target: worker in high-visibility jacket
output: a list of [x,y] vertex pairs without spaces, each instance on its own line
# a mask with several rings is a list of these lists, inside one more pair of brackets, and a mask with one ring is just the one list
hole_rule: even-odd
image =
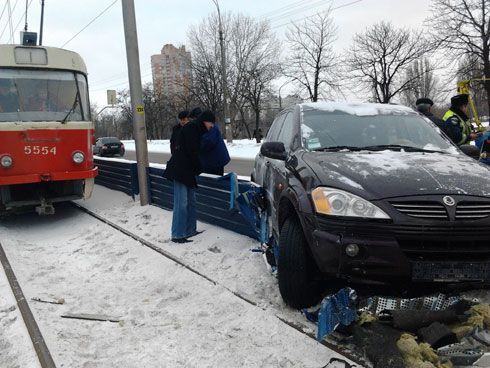
[[451,105],[449,109],[445,114],[442,119],[444,122],[444,130],[454,143],[459,146],[475,140],[478,136],[478,134],[473,132],[473,130],[467,114],[468,110],[469,100],[468,95],[464,94],[460,94],[451,98]]

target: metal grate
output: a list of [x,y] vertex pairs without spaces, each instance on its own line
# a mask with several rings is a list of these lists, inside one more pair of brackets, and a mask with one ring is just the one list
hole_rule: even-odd
[[415,298],[382,297],[378,296],[372,297],[360,301],[360,311],[369,311],[376,314],[380,314],[382,311],[389,310],[444,310],[461,300],[461,297],[447,296],[443,294],[437,294],[437,295]]
[[456,220],[465,220],[480,219],[485,218],[490,216],[490,202],[461,202],[457,205],[456,212]]
[[441,203],[435,202],[424,202],[390,202],[398,211],[408,216],[416,218],[427,219],[435,219],[448,220],[448,214],[445,207]]

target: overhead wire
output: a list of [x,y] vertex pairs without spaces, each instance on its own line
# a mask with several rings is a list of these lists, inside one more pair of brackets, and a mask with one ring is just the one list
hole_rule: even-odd
[[[93,92],[95,92],[108,89],[109,88],[121,86],[125,85],[129,85],[129,82],[126,76],[125,80],[126,79],[125,81],[115,84],[109,84],[104,87],[94,88],[91,87],[90,90]],[[152,73],[151,71],[147,73],[142,75],[141,77],[142,79],[152,75]],[[105,84],[106,83],[102,84],[105,85]],[[94,85],[97,86],[97,85],[98,84]]]
[[[24,11],[24,12],[17,23],[14,29],[14,35],[22,21],[28,10],[28,9],[32,3],[33,1],[34,0],[30,0],[30,1],[27,6],[26,11]],[[12,41],[14,41],[13,39]]]
[[1,13],[0,14],[0,22],[6,10],[7,6],[7,2],[5,2],[5,4],[3,8]]
[[[313,18],[318,13],[311,15],[298,19],[294,20],[278,25],[271,27],[271,29],[275,29],[283,27],[291,24],[292,23],[300,22],[307,19]],[[355,0],[348,3],[343,4],[336,7],[327,9],[326,11],[331,10],[329,11],[333,11],[350,6],[363,1],[364,0]]]
[[304,4],[305,3],[312,1],[310,0],[300,0],[302,1],[297,1],[273,10],[262,14],[258,16],[259,19],[263,19],[268,18],[276,14],[279,14],[285,11],[289,11],[289,10],[300,6]]
[[75,38],[87,28],[100,17],[115,4],[118,0],[114,0],[112,3],[103,10],[95,17],[88,23],[79,31],[72,37],[62,45],[61,46],[62,49],[65,46]]
[[127,76],[127,72],[121,72],[123,73],[118,73],[103,79],[93,81],[94,84],[97,85],[101,85],[111,81],[118,80]]
[[[19,1],[20,0],[16,0],[16,1],[12,9],[11,10],[9,5],[9,11],[10,15],[9,18],[10,32],[10,36],[8,40],[9,44],[14,37],[13,24],[12,22],[13,18],[12,18],[16,8]],[[10,5],[10,2],[9,3]]]
[[330,5],[334,3],[335,0],[331,0],[327,1],[323,0],[319,0],[310,4],[307,6],[303,7],[299,10],[292,10],[282,14],[274,17],[270,17],[269,20],[272,23],[274,23],[282,20],[292,15],[297,14],[303,13],[309,10],[316,8],[323,7],[330,4]]
[[[7,19],[5,25],[1,33],[0,34],[0,40],[1,42],[2,37],[9,25],[9,14],[8,12],[6,13]],[[5,10],[8,11],[9,11],[10,7],[10,0],[7,0],[5,4]]]

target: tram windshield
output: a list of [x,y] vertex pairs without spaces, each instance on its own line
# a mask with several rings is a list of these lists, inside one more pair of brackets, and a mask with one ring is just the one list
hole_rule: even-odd
[[89,120],[90,118],[87,83],[84,75],[79,73],[64,71],[36,70],[0,69],[0,122],[33,121],[61,121],[59,122]]

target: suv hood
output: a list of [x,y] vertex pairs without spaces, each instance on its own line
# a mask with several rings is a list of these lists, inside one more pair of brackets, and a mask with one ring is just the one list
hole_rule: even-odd
[[318,178],[320,185],[334,187],[352,192],[370,200],[404,196],[439,194],[459,194],[490,197],[490,168],[462,154],[423,153],[415,152],[387,151],[376,152],[305,152],[302,157],[306,164],[311,168]]

